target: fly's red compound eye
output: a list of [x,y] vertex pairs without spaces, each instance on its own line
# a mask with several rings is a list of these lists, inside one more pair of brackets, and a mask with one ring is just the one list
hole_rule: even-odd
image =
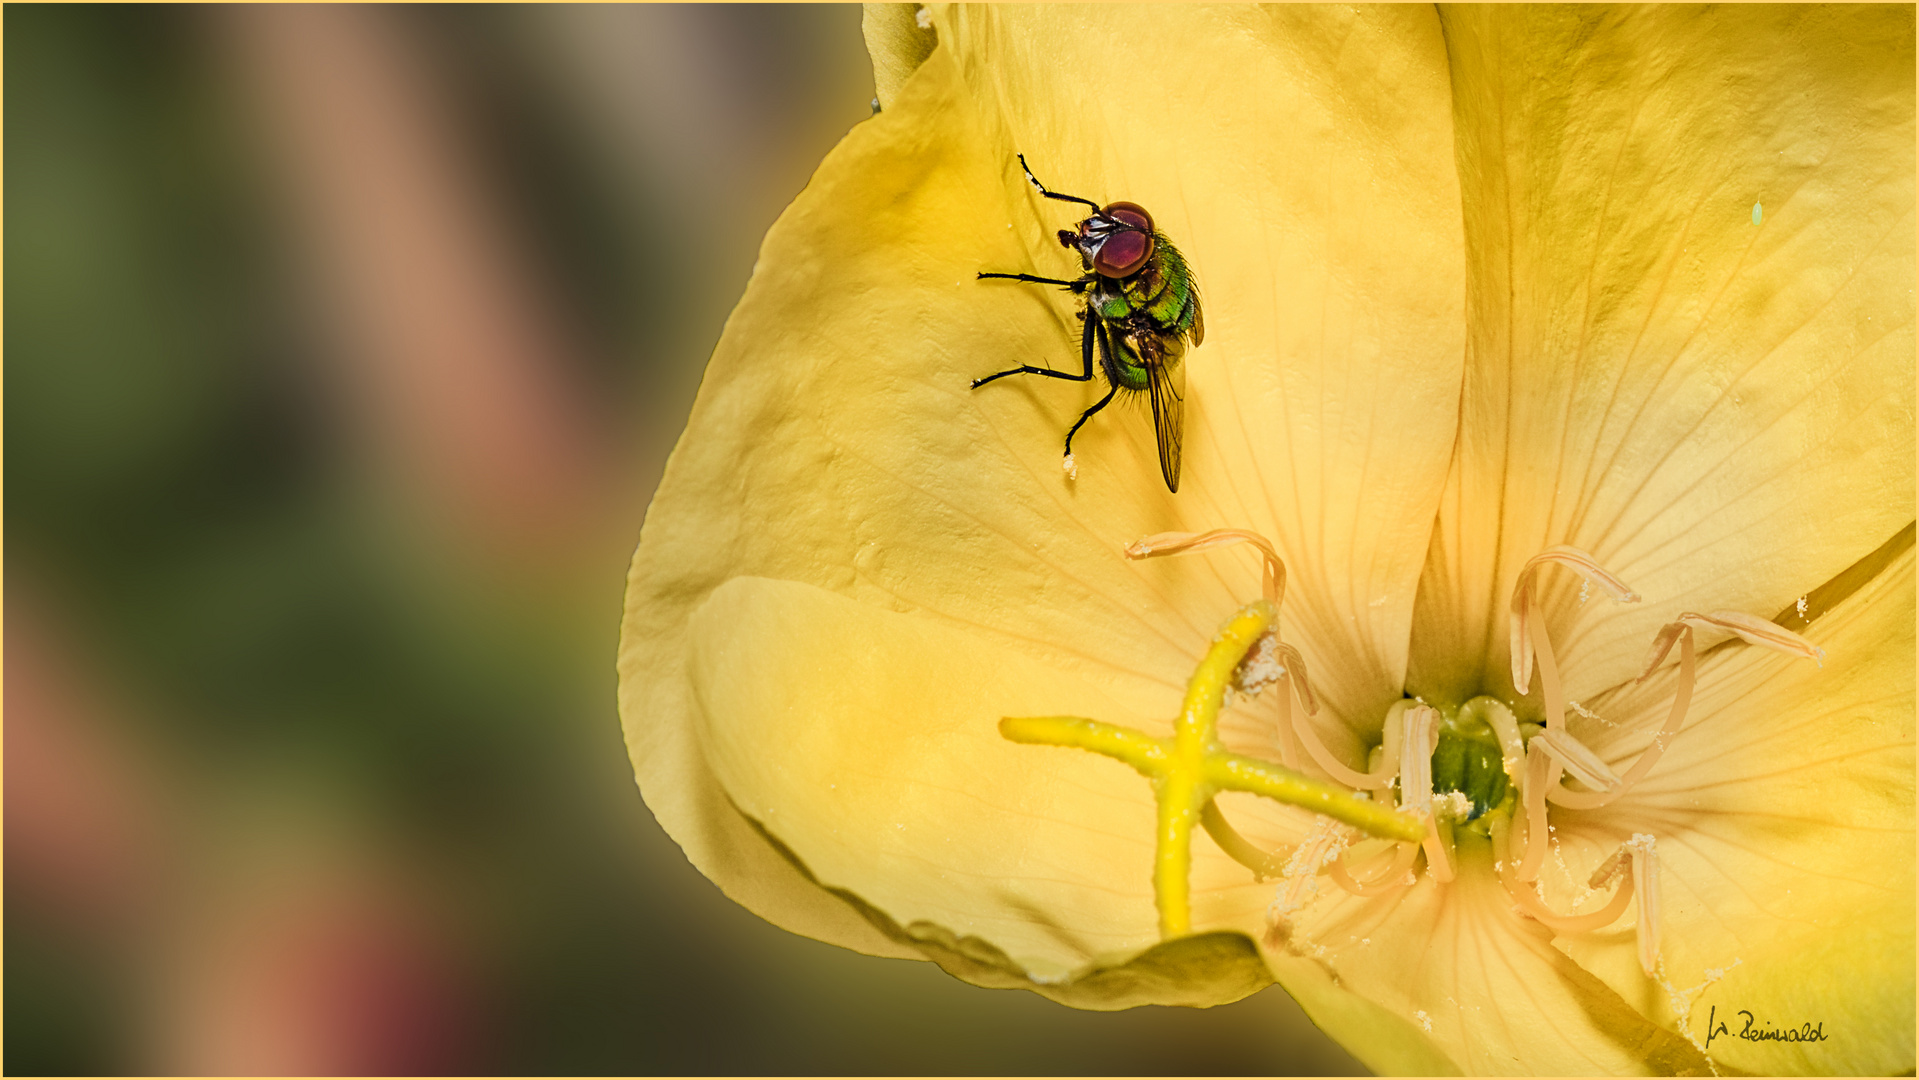
[[1105,277],[1122,278],[1134,274],[1151,258],[1153,251],[1153,224],[1150,214],[1136,203],[1116,202],[1104,207],[1099,216],[1120,226],[1102,242],[1092,261],[1094,270]]
[[1111,203],[1101,211],[1101,215],[1111,220],[1121,222],[1150,236],[1154,229],[1152,218],[1144,208],[1134,203],[1122,201]]
[[1093,270],[1106,277],[1123,278],[1137,272],[1152,255],[1152,241],[1149,233],[1126,229],[1111,234],[1101,245],[1093,260]]

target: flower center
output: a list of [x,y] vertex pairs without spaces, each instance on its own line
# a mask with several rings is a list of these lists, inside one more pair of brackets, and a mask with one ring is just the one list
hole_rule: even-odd
[[[1682,728],[1696,681],[1695,631],[1730,633],[1749,643],[1821,662],[1824,652],[1781,626],[1739,612],[1683,613],[1659,631],[1639,682],[1643,684],[1679,646],[1673,703],[1664,724],[1630,765],[1606,760],[1568,730],[1567,711],[1591,715],[1565,697],[1558,661],[1537,606],[1537,577],[1552,566],[1566,567],[1585,577],[1582,600],[1596,583],[1618,603],[1637,603],[1640,597],[1587,553],[1568,546],[1551,547],[1523,565],[1512,594],[1509,623],[1513,686],[1528,695],[1536,667],[1545,724],[1520,723],[1508,704],[1490,696],[1476,696],[1448,714],[1412,698],[1391,706],[1364,772],[1331,754],[1311,722],[1318,709],[1302,656],[1279,636],[1278,615],[1286,579],[1285,566],[1265,538],[1243,530],[1224,529],[1200,534],[1164,533],[1144,538],[1125,549],[1131,559],[1187,554],[1245,542],[1259,549],[1264,561],[1262,608],[1272,611],[1271,625],[1234,657],[1236,687],[1249,694],[1278,681],[1276,748],[1289,776],[1302,767],[1301,752],[1333,783],[1380,800],[1396,789],[1400,811],[1423,824],[1423,837],[1368,841],[1352,830],[1326,820],[1288,857],[1261,851],[1238,835],[1208,800],[1202,824],[1228,854],[1263,877],[1279,866],[1282,883],[1270,914],[1274,939],[1290,936],[1290,920],[1310,899],[1309,879],[1322,873],[1355,896],[1379,896],[1414,886],[1413,864],[1423,853],[1431,879],[1442,886],[1454,878],[1454,830],[1461,827],[1487,838],[1495,869],[1520,912],[1562,934],[1594,932],[1618,921],[1635,899],[1640,964],[1649,978],[1658,976],[1659,875],[1656,836],[1636,833],[1589,873],[1587,893],[1612,888],[1612,895],[1594,912],[1556,913],[1537,892],[1537,879],[1552,840],[1547,803],[1570,810],[1599,810],[1624,795],[1647,775]],[[1324,811],[1340,821],[1361,824],[1352,814]],[[1392,836],[1391,830],[1374,827],[1374,836]],[[1578,787],[1561,784],[1568,774]]]
[[[1432,786],[1436,796],[1458,793],[1471,803],[1462,820],[1474,821],[1503,802],[1510,785],[1504,766],[1502,749],[1498,737],[1488,722],[1481,715],[1483,707],[1470,711],[1463,708],[1451,717],[1443,719],[1431,760]],[[1474,699],[1489,702],[1493,699]]]
[[[1319,709],[1303,657],[1279,633],[1287,569],[1268,540],[1246,530],[1225,529],[1204,533],[1161,533],[1128,546],[1129,559],[1189,554],[1247,542],[1263,555],[1262,595],[1225,622],[1194,672],[1170,739],[1079,717],[1006,717],[999,730],[1010,741],[1087,749],[1123,761],[1152,781],[1158,815],[1153,881],[1162,939],[1190,933],[1191,832],[1196,823],[1259,880],[1276,875],[1282,880],[1269,914],[1269,943],[1291,939],[1293,920],[1312,900],[1319,874],[1358,897],[1382,896],[1416,885],[1413,863],[1423,854],[1431,881],[1442,887],[1454,879],[1455,829],[1479,836],[1469,849],[1486,852],[1518,912],[1563,935],[1597,931],[1618,921],[1634,904],[1640,967],[1669,990],[1659,966],[1659,871],[1656,836],[1636,832],[1589,872],[1585,896],[1610,887],[1612,894],[1597,911],[1559,913],[1539,895],[1536,882],[1553,838],[1547,803],[1571,810],[1600,810],[1625,794],[1646,776],[1683,726],[1696,682],[1695,631],[1730,633],[1749,643],[1822,662],[1823,651],[1776,624],[1737,612],[1683,613],[1656,634],[1641,684],[1679,647],[1674,699],[1667,720],[1630,765],[1606,760],[1569,731],[1566,710],[1591,715],[1565,698],[1558,661],[1536,603],[1536,576],[1553,565],[1571,568],[1624,604],[1639,596],[1582,550],[1552,547],[1523,565],[1512,592],[1510,631],[1513,686],[1527,696],[1537,667],[1545,724],[1519,723],[1507,702],[1479,696],[1446,714],[1421,700],[1404,699],[1390,706],[1363,772],[1330,753],[1312,722]],[[1321,815],[1310,835],[1287,856],[1259,849],[1228,824],[1213,797],[1224,790],[1256,793]],[[1233,692],[1254,695],[1276,683],[1276,763],[1226,751],[1217,736],[1218,712]],[[1326,780],[1303,774],[1301,749]],[[1384,801],[1396,791],[1396,809]]]

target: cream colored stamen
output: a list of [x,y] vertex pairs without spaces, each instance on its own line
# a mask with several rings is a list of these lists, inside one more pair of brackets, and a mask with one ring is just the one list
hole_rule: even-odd
[[[1520,880],[1515,871],[1510,849],[1509,825],[1501,815],[1493,817],[1492,828],[1494,853],[1502,884],[1516,904],[1529,916],[1561,934],[1585,933],[1602,929],[1620,918],[1636,894],[1637,870],[1625,876],[1606,905],[1596,912],[1574,915],[1562,915],[1551,910],[1530,884]],[[1619,877],[1629,864],[1628,845],[1622,848],[1596,871],[1590,887],[1599,888]],[[1644,893],[1641,889],[1642,911]]]
[[1401,715],[1400,761],[1399,765],[1400,783],[1399,802],[1402,809],[1429,814],[1431,801],[1430,756],[1437,743],[1432,723],[1437,714],[1429,707],[1420,706],[1406,709]]
[[1620,785],[1622,779],[1594,752],[1565,731],[1545,730],[1535,737],[1535,742],[1543,744],[1557,762],[1573,777],[1596,791],[1608,792]]
[[1400,806],[1402,810],[1423,814],[1427,822],[1427,835],[1421,843],[1427,855],[1429,871],[1438,882],[1450,882],[1454,876],[1447,844],[1441,836],[1433,810],[1433,795],[1431,779],[1431,755],[1437,745],[1437,711],[1427,706],[1415,706],[1404,711],[1400,751]]
[[1364,784],[1358,785],[1382,792],[1389,790],[1398,776],[1401,765],[1401,745],[1405,727],[1404,715],[1409,709],[1423,707],[1409,699],[1402,699],[1389,707],[1382,729],[1383,742],[1379,748],[1379,762],[1374,768],[1363,776]]
[[1411,883],[1407,872],[1420,849],[1427,850],[1429,866],[1436,880],[1449,881],[1454,876],[1447,847],[1439,834],[1433,808],[1430,760],[1437,743],[1437,711],[1406,699],[1388,709],[1379,767],[1368,774],[1358,774],[1359,786],[1385,791],[1397,776],[1400,783],[1399,802],[1402,809],[1423,813],[1428,824],[1427,835],[1419,844],[1399,843],[1387,872],[1364,883],[1357,880],[1346,867],[1343,855],[1328,868],[1334,882],[1347,892],[1364,897],[1378,896]]
[[1630,866],[1630,851],[1623,845],[1593,871],[1588,880],[1588,888],[1595,890],[1604,888],[1608,885]]
[[[1551,839],[1545,801],[1574,809],[1597,809],[1620,797],[1648,774],[1682,726],[1697,682],[1696,631],[1721,632],[1789,655],[1823,662],[1825,652],[1804,638],[1773,623],[1741,612],[1684,613],[1657,633],[1639,682],[1647,680],[1677,644],[1680,652],[1673,704],[1664,725],[1623,776],[1564,729],[1564,703],[1549,639],[1534,612],[1532,572],[1545,561],[1572,562],[1554,555],[1574,551],[1560,547],[1533,560],[1523,569],[1514,590],[1512,636],[1514,685],[1523,693],[1529,688],[1531,662],[1538,660],[1548,724],[1527,746],[1524,773],[1519,782],[1525,832],[1523,853],[1512,852],[1511,823],[1498,815],[1492,823],[1495,855],[1502,882],[1523,911],[1563,934],[1600,929],[1623,914],[1627,903],[1636,900],[1638,961],[1648,978],[1659,978],[1659,916],[1661,888],[1656,842],[1651,834],[1637,834],[1591,873],[1589,888],[1598,889],[1626,875],[1604,909],[1586,916],[1563,916],[1550,911],[1533,887]],[[1579,566],[1621,601],[1636,600],[1615,577]],[[1562,768],[1593,791],[1573,792],[1558,783]],[[1496,728],[1505,744],[1503,725]]]
[[1292,713],[1289,707],[1283,707],[1281,719],[1283,725],[1290,724],[1290,728],[1313,761],[1333,779],[1350,787],[1361,789],[1380,787],[1372,774],[1351,769],[1335,757],[1315,732],[1307,718],[1317,712],[1317,701],[1311,695],[1310,682],[1306,677],[1304,659],[1290,646],[1282,646],[1287,656],[1286,666],[1289,674],[1297,674],[1299,678],[1295,686],[1306,709],[1306,716]]
[[1635,834],[1626,847],[1630,850],[1633,880],[1638,886],[1638,919],[1637,934],[1638,956],[1643,971],[1649,978],[1655,975],[1659,957],[1658,934],[1658,917],[1660,889],[1655,837],[1649,834]]
[[1342,852],[1328,867],[1329,877],[1346,892],[1363,897],[1376,897],[1413,884],[1414,880],[1409,872],[1420,846],[1410,843],[1395,843],[1393,847],[1394,859],[1383,874],[1364,882],[1357,880],[1346,867],[1346,857],[1351,854],[1351,849]]
[[1526,829],[1523,853],[1517,855],[1516,879],[1523,882],[1535,881],[1549,842],[1549,829],[1544,798],[1549,788],[1556,787],[1560,767],[1535,736],[1532,745],[1528,746],[1520,791]]
[[1525,752],[1515,715],[1505,704],[1487,696],[1471,699],[1461,707],[1461,719],[1481,718],[1492,728],[1501,746],[1503,768],[1516,790],[1520,785]]
[[1291,717],[1291,684],[1288,680],[1279,693],[1277,709],[1278,714],[1275,732],[1275,741],[1282,763],[1293,769],[1299,769],[1300,751],[1293,730],[1293,723]]
[[1284,676],[1292,681],[1295,690],[1308,715],[1316,715],[1319,708],[1316,696],[1312,689],[1303,655],[1295,647],[1282,641],[1276,645],[1284,668]]
[[1294,717],[1293,704],[1297,692],[1309,710],[1317,704],[1308,697],[1310,693],[1304,671],[1304,660],[1289,646],[1276,642],[1282,668],[1276,706],[1276,741],[1283,763],[1292,768],[1299,768],[1299,755],[1297,733],[1300,727]]
[[1564,728],[1564,702],[1557,665],[1541,619],[1536,612],[1535,581],[1538,571],[1553,563],[1568,567],[1583,575],[1589,581],[1596,581],[1618,603],[1636,603],[1641,598],[1620,579],[1602,567],[1587,552],[1565,545],[1557,545],[1535,556],[1524,565],[1516,578],[1510,604],[1509,641],[1512,680],[1517,691],[1523,695],[1530,691],[1532,670],[1536,660],[1540,671],[1548,729],[1559,730]]
[[1248,530],[1226,528],[1199,533],[1165,532],[1146,536],[1126,547],[1123,553],[1135,560],[1168,555],[1189,554],[1240,543],[1251,544],[1262,554],[1264,565],[1263,595],[1278,608],[1283,597],[1285,582],[1285,568],[1274,548],[1263,536]]
[[1716,611],[1706,614],[1687,612],[1681,614],[1675,622],[1662,629],[1647,663],[1642,680],[1661,662],[1672,645],[1667,632],[1678,633],[1676,628],[1682,625],[1704,631],[1718,631],[1734,634],[1750,644],[1759,645],[1790,655],[1813,660],[1821,666],[1826,655],[1824,651],[1796,633],[1774,623],[1742,612],[1730,611]]
[[1823,662],[1824,650],[1785,628],[1743,613],[1720,611],[1705,615],[1688,612],[1662,628],[1655,637],[1639,682],[1644,683],[1658,668],[1676,643],[1680,648],[1679,667],[1672,707],[1665,722],[1631,767],[1613,786],[1590,792],[1574,792],[1554,783],[1545,794],[1554,804],[1573,809],[1595,809],[1607,805],[1630,790],[1647,775],[1673,741],[1684,722],[1697,681],[1695,629],[1731,633],[1748,642],[1792,656]]
[[1321,818],[1305,842],[1298,846],[1282,871],[1282,884],[1268,910],[1268,922],[1271,927],[1288,921],[1312,900],[1317,890],[1315,879],[1317,875],[1328,872],[1329,866],[1352,840],[1354,832],[1329,819]]
[[[1638,833],[1592,872],[1587,887],[1597,890],[1618,881],[1614,894],[1600,911],[1571,917],[1552,912],[1533,886],[1551,842],[1546,801],[1573,809],[1597,809],[1620,797],[1648,774],[1682,726],[1697,683],[1696,631],[1732,634],[1746,642],[1822,663],[1824,651],[1778,624],[1739,612],[1684,613],[1658,631],[1639,681],[1644,684],[1677,644],[1680,654],[1673,703],[1665,723],[1623,776],[1566,729],[1562,684],[1549,638],[1536,608],[1536,572],[1549,562],[1565,565],[1598,582],[1617,602],[1636,602],[1639,597],[1582,551],[1559,545],[1528,561],[1515,580],[1509,628],[1513,684],[1520,694],[1529,692],[1533,665],[1538,665],[1547,724],[1526,746],[1522,775],[1515,776],[1521,810],[1517,822],[1503,813],[1492,816],[1491,829],[1497,871],[1506,890],[1522,911],[1562,934],[1601,929],[1623,915],[1627,904],[1636,901],[1638,961],[1647,977],[1659,980],[1660,871],[1655,837]],[[1518,730],[1509,714],[1503,719],[1487,716],[1499,736],[1510,776]],[[1562,769],[1593,791],[1572,791],[1559,784]],[[1515,840],[1516,826],[1523,822],[1523,839]]]

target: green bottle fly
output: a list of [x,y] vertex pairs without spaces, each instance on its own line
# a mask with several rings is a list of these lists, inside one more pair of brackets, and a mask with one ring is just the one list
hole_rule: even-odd
[[1028,180],[1046,198],[1083,204],[1095,212],[1072,228],[1058,231],[1061,245],[1079,251],[1084,275],[1068,281],[1018,273],[980,272],[978,278],[999,278],[1059,286],[1083,298],[1082,371],[1077,374],[1024,365],[972,381],[975,388],[1008,375],[1031,374],[1082,382],[1094,379],[1094,353],[1110,390],[1078,418],[1065,438],[1065,467],[1069,475],[1076,473],[1070,443],[1081,426],[1122,391],[1149,394],[1162,475],[1170,491],[1178,491],[1183,439],[1185,379],[1181,362],[1189,345],[1197,347],[1203,340],[1204,324],[1195,277],[1180,251],[1156,228],[1149,213],[1138,204],[1121,201],[1102,206],[1090,200],[1048,191],[1032,174],[1021,154],[1019,160]]

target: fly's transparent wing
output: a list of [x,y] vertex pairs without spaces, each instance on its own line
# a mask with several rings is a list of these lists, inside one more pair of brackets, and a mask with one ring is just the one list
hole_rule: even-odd
[[1183,444],[1184,401],[1186,389],[1184,365],[1179,362],[1181,358],[1176,354],[1147,363],[1150,397],[1159,459],[1163,477],[1170,491],[1178,492]]

